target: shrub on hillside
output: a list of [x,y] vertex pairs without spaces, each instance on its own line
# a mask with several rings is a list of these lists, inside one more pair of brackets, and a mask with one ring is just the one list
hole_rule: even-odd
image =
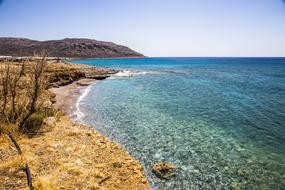
[[43,123],[45,116],[44,114],[40,113],[36,113],[32,114],[26,122],[24,126],[24,132],[29,133],[35,133],[39,130]]
[[44,111],[48,113],[43,114],[39,112],[43,99],[42,97],[44,89],[46,89],[47,83],[45,72],[47,67],[47,62],[44,54],[41,59],[37,59],[29,63],[13,63],[12,61],[8,60],[0,64],[0,124],[15,124],[20,130],[27,129],[31,130],[37,129],[41,125],[44,115],[50,115],[49,111]]

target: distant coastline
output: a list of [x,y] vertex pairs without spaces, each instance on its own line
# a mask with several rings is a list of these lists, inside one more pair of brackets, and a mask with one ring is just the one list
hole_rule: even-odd
[[128,57],[144,57],[144,55],[133,50],[125,46],[116,44],[111,42],[99,41],[100,40],[81,38],[67,38],[59,40],[38,41],[24,38],[0,37],[0,56],[16,56],[20,57],[31,56],[35,56],[35,52],[36,53],[40,54],[41,51],[47,51],[50,57],[73,58],[105,58]]
[[101,60],[112,59],[136,59],[147,58],[151,58],[147,56],[134,56],[130,57],[126,56],[127,57],[104,57],[100,58],[102,57],[97,58],[99,57],[95,58],[97,57],[91,58],[83,58],[85,57],[79,58],[81,57],[77,58],[65,58],[71,61],[74,60],[82,60],[80,59],[88,60],[97,59],[95,60],[99,60],[103,59]]

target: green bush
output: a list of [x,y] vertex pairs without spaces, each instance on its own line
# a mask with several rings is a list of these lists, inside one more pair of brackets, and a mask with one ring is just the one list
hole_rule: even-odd
[[45,117],[45,115],[41,113],[35,113],[30,116],[30,117],[26,122],[24,128],[25,128],[25,132],[29,133],[33,133],[39,130],[41,126],[43,123],[43,121]]
[[39,113],[40,111],[40,115],[41,114],[45,117],[52,117],[56,114],[57,110],[51,107],[52,108],[40,108]]

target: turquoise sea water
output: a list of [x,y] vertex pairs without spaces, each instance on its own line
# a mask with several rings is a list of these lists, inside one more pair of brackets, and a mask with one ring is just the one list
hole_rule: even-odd
[[[146,173],[154,189],[285,189],[285,59],[279,58],[146,58],[138,59],[77,60],[73,62],[120,69],[125,71],[118,74],[89,88],[89,92],[80,103],[80,110],[86,115],[80,119],[84,123],[95,126],[99,131],[112,139],[124,145],[131,154],[144,164]],[[178,176],[168,181],[161,180],[152,175],[151,168],[155,162],[169,161],[174,163],[178,168]]]

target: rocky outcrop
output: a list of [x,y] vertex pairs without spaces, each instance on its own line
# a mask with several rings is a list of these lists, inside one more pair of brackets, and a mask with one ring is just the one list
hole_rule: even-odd
[[91,77],[90,78],[98,80],[103,80],[111,76],[108,75],[95,75]]
[[169,179],[175,176],[176,176],[176,169],[175,165],[171,164],[173,163],[165,162],[160,162],[162,163],[158,163],[154,165],[152,171],[157,177],[168,180]]
[[34,56],[34,52],[39,52],[45,49],[51,57],[56,57],[79,58],[102,58],[125,57],[143,57],[143,55],[130,49],[130,48],[110,42],[99,41],[92,39],[72,38],[68,38],[61,40],[39,41],[21,38],[5,38],[1,37],[0,40],[0,56]]
[[51,61],[48,68],[46,72],[48,76],[49,84],[53,87],[57,87],[69,84],[73,82],[83,78],[101,80],[108,78],[111,74],[115,74],[119,71],[112,69],[104,69],[90,66],[77,64],[67,63],[61,63],[53,62]]

